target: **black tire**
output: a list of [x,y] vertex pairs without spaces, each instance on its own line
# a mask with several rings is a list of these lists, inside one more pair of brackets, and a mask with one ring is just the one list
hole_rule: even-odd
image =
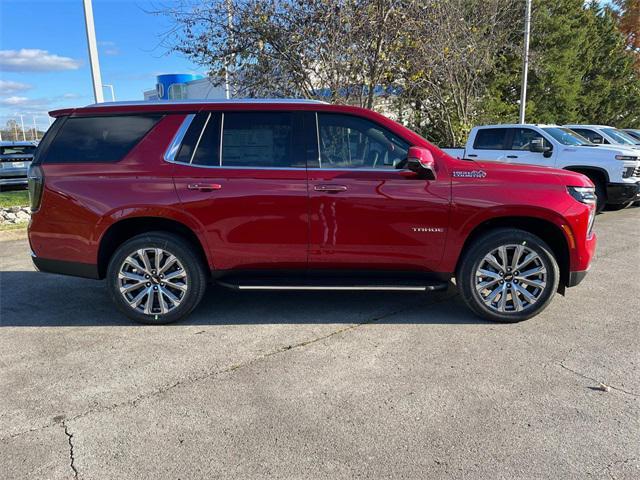
[[595,193],[597,201],[596,206],[596,213],[601,213],[605,207],[607,203],[607,198],[606,187],[604,183],[601,179],[595,178],[590,178],[594,184],[595,188]]
[[622,210],[632,205],[634,203],[632,202],[625,202],[627,203],[615,204],[607,204],[606,206],[606,210],[609,211],[617,211]]
[[[517,229],[501,229],[493,230],[476,239],[464,254],[456,277],[456,282],[460,293],[467,306],[477,315],[488,320],[505,323],[512,323],[526,320],[542,312],[550,302],[558,288],[560,276],[559,266],[551,248],[540,238],[528,232]],[[476,287],[476,273],[485,256],[494,250],[505,245],[521,245],[525,246],[537,255],[546,272],[546,282],[545,287],[541,289],[536,302],[528,305],[521,311],[512,311],[500,312],[486,305]],[[520,300],[520,295],[516,293],[516,297]],[[512,297],[505,294],[505,299]],[[513,306],[515,301],[511,300]]]
[[[112,256],[109,262],[106,279],[107,287],[112,300],[120,311],[129,318],[138,322],[146,324],[166,324],[178,321],[191,313],[201,301],[207,286],[207,278],[206,269],[202,260],[195,252],[193,247],[190,243],[179,236],[167,232],[157,231],[135,236],[121,245]],[[164,314],[157,311],[147,314],[132,307],[120,292],[119,279],[120,268],[128,257],[140,249],[150,249],[159,248],[170,254],[174,255],[182,266],[186,276],[187,289],[179,304]],[[155,285],[151,282],[146,285]],[[166,257],[162,257],[166,262]]]

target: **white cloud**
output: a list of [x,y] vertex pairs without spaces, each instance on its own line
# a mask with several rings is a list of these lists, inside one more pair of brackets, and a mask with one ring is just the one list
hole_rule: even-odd
[[0,95],[9,95],[28,90],[32,88],[31,85],[19,82],[7,80],[0,80]]
[[0,104],[2,105],[11,106],[24,105],[30,102],[31,99],[27,98],[29,97],[18,96],[11,96],[9,97],[0,99]]
[[79,68],[80,62],[71,58],[52,54],[45,50],[37,49],[23,49],[19,50],[0,50],[0,69],[5,71],[16,72],[45,72],[54,71],[75,70]]

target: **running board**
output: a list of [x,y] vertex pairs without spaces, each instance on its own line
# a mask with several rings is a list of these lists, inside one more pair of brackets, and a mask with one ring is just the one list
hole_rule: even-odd
[[437,291],[442,291],[448,288],[448,282],[418,280],[408,281],[406,278],[396,282],[387,280],[385,281],[345,281],[344,279],[331,281],[326,279],[320,280],[306,280],[287,283],[285,279],[278,279],[274,281],[267,279],[254,279],[253,281],[239,282],[234,282],[226,280],[221,280],[216,283],[222,286],[238,290],[254,290],[285,291],[289,290],[306,291],[412,291],[416,292]]

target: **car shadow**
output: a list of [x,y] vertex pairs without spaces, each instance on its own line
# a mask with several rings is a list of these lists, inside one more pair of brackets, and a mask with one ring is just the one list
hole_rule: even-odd
[[[461,301],[452,284],[447,292],[421,293],[404,292],[322,291],[309,292],[291,291],[238,291],[216,286],[209,286],[202,302],[192,314],[176,325],[306,324],[344,324],[376,322],[387,323],[444,324],[479,324],[488,323],[471,314]],[[2,271],[0,275],[0,327],[71,326],[126,326],[139,325],[120,314],[110,300],[104,282],[28,271]]]

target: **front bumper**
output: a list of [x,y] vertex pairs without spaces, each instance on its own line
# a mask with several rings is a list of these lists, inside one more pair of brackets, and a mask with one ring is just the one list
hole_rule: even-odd
[[611,183],[607,184],[607,203],[614,204],[620,204],[640,200],[640,182],[635,183]]
[[26,174],[23,176],[0,177],[0,185],[27,185],[28,181]]

